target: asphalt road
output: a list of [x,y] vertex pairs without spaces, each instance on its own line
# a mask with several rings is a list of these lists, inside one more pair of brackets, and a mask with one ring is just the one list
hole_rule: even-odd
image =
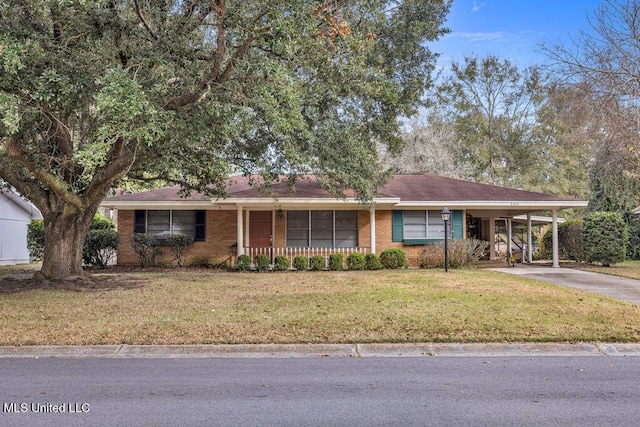
[[98,358],[76,359],[0,359],[0,392],[2,407],[0,425],[7,426],[108,426],[115,425],[182,426],[245,426],[268,425],[297,426],[387,425],[489,426],[626,426],[637,425],[640,418],[640,359],[635,357],[521,357],[517,357],[299,358],[260,358],[112,359]]

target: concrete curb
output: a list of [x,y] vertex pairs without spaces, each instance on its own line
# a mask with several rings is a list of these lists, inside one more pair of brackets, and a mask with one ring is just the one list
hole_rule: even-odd
[[109,345],[83,346],[10,346],[0,347],[0,358],[149,358],[305,358],[328,357],[510,357],[605,356],[640,356],[640,343],[516,343],[512,344],[492,343],[477,344],[473,343],[448,344],[430,343],[418,344],[301,344],[281,345],[277,344],[239,345]]

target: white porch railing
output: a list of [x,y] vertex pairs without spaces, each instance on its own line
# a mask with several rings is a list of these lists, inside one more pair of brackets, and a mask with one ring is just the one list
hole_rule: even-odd
[[244,247],[244,253],[249,256],[253,265],[256,255],[263,254],[269,256],[272,264],[275,256],[284,256],[288,258],[290,262],[290,268],[293,268],[293,261],[296,256],[303,256],[307,258],[317,255],[322,255],[325,259],[325,268],[328,268],[328,259],[331,254],[343,254],[345,259],[352,253],[361,253],[363,256],[370,252],[370,247],[283,247],[257,247]]

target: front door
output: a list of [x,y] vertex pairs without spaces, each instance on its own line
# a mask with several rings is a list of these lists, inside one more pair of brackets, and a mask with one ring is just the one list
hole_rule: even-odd
[[252,247],[272,247],[272,212],[270,211],[265,212],[259,211],[251,211],[250,214],[249,237],[249,245]]

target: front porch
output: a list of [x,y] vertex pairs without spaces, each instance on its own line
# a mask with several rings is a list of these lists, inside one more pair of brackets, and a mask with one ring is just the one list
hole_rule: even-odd
[[360,253],[364,255],[376,252],[376,217],[375,210],[347,209],[341,210],[331,209],[315,210],[298,208],[294,210],[267,210],[238,206],[237,211],[236,229],[238,245],[237,255],[247,254],[253,262],[258,254],[267,255],[273,263],[275,256],[286,256],[292,262],[296,256],[312,257],[319,254],[327,259],[332,254],[336,253],[344,255],[345,259],[352,253]]

